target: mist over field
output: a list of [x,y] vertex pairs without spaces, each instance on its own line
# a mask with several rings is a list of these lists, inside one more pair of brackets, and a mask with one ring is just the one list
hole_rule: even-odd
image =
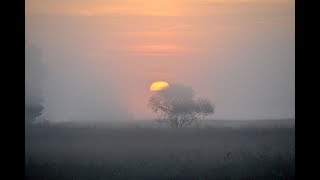
[[58,1],[40,0],[27,0],[25,11],[25,179],[41,179],[228,179],[295,179],[295,2],[290,0],[248,0],[244,1],[198,0],[107,0]]
[[148,121],[136,123],[98,123],[94,124],[88,123],[55,123],[49,126],[31,127],[26,130],[26,152],[25,159],[26,179],[138,179],[262,179],[295,179],[295,132],[293,120],[286,120],[234,121],[208,121],[200,128],[193,127],[177,129],[170,128],[156,124],[152,124]]

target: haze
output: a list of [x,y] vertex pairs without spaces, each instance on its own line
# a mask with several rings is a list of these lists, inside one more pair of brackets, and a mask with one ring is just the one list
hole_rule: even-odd
[[[186,84],[194,89],[198,95],[210,99],[216,106],[215,119],[262,119],[295,118],[295,22],[294,1],[290,0],[187,0],[163,0],[159,1],[137,0],[111,0],[107,1],[97,0],[26,0],[26,40],[41,49],[46,70],[39,75],[37,66],[28,66],[26,73],[33,77],[44,76],[44,81],[32,81],[39,84],[45,107],[44,116],[53,121],[102,119],[106,121],[119,120],[126,118],[140,119],[153,117],[146,106],[150,94],[149,87],[152,82],[162,80],[172,83]],[[33,99],[34,95],[26,94],[26,98]]]

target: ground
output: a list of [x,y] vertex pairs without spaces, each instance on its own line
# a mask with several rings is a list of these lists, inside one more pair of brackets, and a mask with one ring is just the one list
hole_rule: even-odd
[[25,161],[26,179],[132,179],[295,179],[295,131],[294,126],[278,125],[268,125],[264,124],[260,126],[240,126],[236,123],[229,122],[223,127],[220,122],[215,126],[205,126],[201,128],[174,129],[149,126],[133,126],[113,127],[94,125],[96,126],[53,126],[45,127],[35,126],[26,128],[26,144]]

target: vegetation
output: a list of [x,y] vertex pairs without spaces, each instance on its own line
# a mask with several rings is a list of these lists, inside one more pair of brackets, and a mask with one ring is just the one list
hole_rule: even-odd
[[157,113],[158,117],[159,117],[158,122],[167,124],[173,128],[181,128],[190,126],[194,122],[200,119],[210,115],[214,114],[214,105],[207,99],[199,98],[195,99],[195,94],[192,88],[174,84],[168,88],[157,92],[150,97],[149,101],[148,106],[153,112]]
[[205,127],[201,129],[189,127],[180,129],[145,127],[126,127],[122,128],[94,127],[58,127],[53,125],[49,127],[31,127],[26,134],[26,161],[25,165],[26,179],[36,180],[41,179],[159,179],[295,179],[295,131],[293,127],[256,127],[252,126],[235,128],[227,127]]

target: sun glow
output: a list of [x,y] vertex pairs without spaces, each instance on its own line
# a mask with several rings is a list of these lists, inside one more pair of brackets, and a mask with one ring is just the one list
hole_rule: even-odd
[[164,81],[155,81],[157,82],[153,82],[150,87],[150,91],[160,91],[169,87],[169,83],[168,83]]

